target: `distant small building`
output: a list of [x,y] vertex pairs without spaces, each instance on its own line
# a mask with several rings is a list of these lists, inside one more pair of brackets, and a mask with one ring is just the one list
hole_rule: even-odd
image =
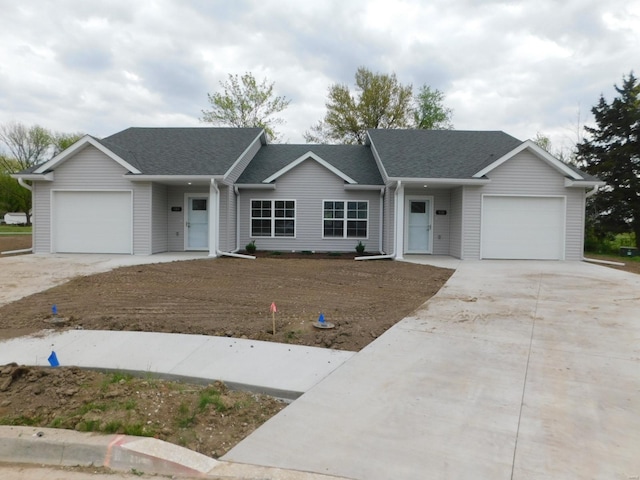
[[9,212],[4,215],[4,223],[10,225],[27,225],[27,218],[25,213],[19,212]]

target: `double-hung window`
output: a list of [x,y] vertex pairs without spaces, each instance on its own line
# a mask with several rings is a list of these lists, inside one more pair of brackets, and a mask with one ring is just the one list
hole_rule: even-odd
[[323,201],[323,238],[367,238],[368,232],[368,201]]
[[295,200],[251,200],[251,237],[295,237]]

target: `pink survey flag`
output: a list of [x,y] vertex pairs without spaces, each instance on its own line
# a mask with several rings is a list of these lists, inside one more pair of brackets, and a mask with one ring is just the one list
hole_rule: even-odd
[[272,302],[270,307],[270,311],[271,313],[275,313],[277,312],[277,308],[275,303],[273,302]]

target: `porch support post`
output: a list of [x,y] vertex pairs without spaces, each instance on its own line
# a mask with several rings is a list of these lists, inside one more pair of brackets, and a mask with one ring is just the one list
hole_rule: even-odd
[[209,196],[209,257],[218,257],[218,234],[219,212],[219,200],[220,192],[216,184],[216,180],[211,178]]
[[398,182],[395,194],[395,223],[396,227],[395,236],[396,240],[395,251],[395,259],[399,260],[403,260],[404,246],[404,233],[405,229],[404,227],[405,193],[404,186],[399,180]]

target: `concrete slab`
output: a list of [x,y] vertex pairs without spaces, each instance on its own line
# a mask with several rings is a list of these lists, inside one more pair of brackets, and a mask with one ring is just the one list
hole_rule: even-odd
[[353,352],[340,351],[311,347],[278,344],[259,341],[197,335],[155,333],[149,332],[69,330],[0,341],[0,364],[15,363],[29,365],[49,366],[48,357],[54,350],[61,365],[97,369],[127,371],[137,374],[152,374],[165,378],[184,379],[206,383],[216,380],[225,381],[229,386],[262,393],[267,393],[289,399],[297,398],[353,356]]
[[577,262],[481,262],[462,262],[446,286],[412,316],[402,321],[230,451],[223,459],[365,479],[414,478],[460,478],[491,479],[570,478],[632,478],[640,473],[638,412],[640,408],[640,341],[640,276]]

